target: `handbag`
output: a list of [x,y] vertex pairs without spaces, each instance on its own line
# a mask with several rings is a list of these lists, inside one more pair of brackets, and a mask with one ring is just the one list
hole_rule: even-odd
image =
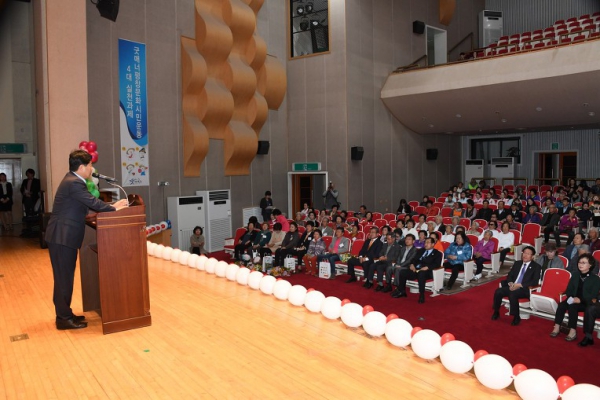
[[328,279],[329,279],[331,275],[331,270],[330,272],[331,267],[330,263],[327,261],[321,261],[319,264],[319,278]]
[[294,257],[290,255],[288,255],[284,260],[284,265],[283,265],[285,269],[291,272],[295,272],[296,271],[297,259]]
[[271,255],[265,255],[263,258],[262,268],[262,272],[268,272],[271,268],[272,270],[273,262],[273,256]]

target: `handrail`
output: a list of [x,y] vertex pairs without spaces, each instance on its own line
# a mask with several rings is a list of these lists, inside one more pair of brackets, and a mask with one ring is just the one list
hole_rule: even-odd
[[474,35],[473,32],[471,32],[468,34],[455,45],[449,50],[448,49],[447,56],[451,55],[450,54],[450,53],[460,46],[465,40],[469,38],[471,39],[471,43],[470,50],[472,51],[474,48],[474,43],[473,39]]
[[411,69],[412,68],[419,67],[419,65],[418,63],[422,60],[427,58],[427,56],[425,53],[424,55],[420,57],[411,63],[407,65],[396,68],[393,72],[399,72],[405,70]]

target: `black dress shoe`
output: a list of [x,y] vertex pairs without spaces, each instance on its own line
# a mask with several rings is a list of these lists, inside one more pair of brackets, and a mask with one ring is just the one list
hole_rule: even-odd
[[381,291],[385,288],[381,285],[377,285],[376,289],[374,290],[377,292]]
[[356,276],[352,276],[345,282],[348,283],[356,282],[357,280]]
[[583,347],[585,347],[589,345],[593,345],[594,344],[594,340],[592,338],[588,338],[587,335],[578,345],[578,346]]
[[393,298],[395,295],[399,295],[400,294],[400,290],[398,289],[394,289],[390,294]]
[[494,311],[494,312],[491,318],[493,320],[497,320],[499,317],[499,313],[498,311]]
[[390,295],[394,298],[407,297],[407,296],[406,292],[401,291],[397,290]]
[[56,322],[56,326],[58,330],[62,330],[77,329],[86,328],[87,326],[87,322],[77,322],[72,318],[70,319],[58,319]]
[[383,293],[387,293],[392,291],[392,289],[391,285],[387,285],[382,291]]
[[374,285],[371,282],[367,281],[366,282],[363,286],[364,288],[369,289]]
[[418,303],[422,304],[423,303],[425,302],[425,296],[424,294],[420,294],[419,296]]
[[512,326],[516,326],[520,324],[521,320],[520,316],[514,316],[513,321],[511,323]]

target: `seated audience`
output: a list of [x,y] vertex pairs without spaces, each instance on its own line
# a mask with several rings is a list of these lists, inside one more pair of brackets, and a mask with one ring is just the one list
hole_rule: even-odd
[[579,227],[581,232],[586,232],[587,230],[589,220],[590,222],[593,218],[593,214],[591,210],[590,211],[589,202],[588,204],[587,202],[582,204],[582,208],[577,211],[576,215],[579,221]]
[[400,202],[399,206],[397,210],[397,214],[411,214],[412,210],[410,206],[405,199],[401,199]]
[[379,254],[382,244],[378,237],[379,231],[377,227],[372,227],[369,232],[369,237],[364,243],[357,257],[353,257],[347,262],[349,278],[346,283],[356,282],[357,280],[355,272],[355,268],[360,265],[363,270],[363,273],[366,280],[363,287],[368,288],[372,287],[372,276],[371,278],[371,283],[368,278],[369,267],[375,262]]
[[324,254],[326,249],[326,245],[322,237],[321,232],[318,228],[313,231],[313,239],[310,243],[306,253],[303,258],[304,263],[306,267],[306,274],[312,275],[314,276],[318,275],[317,260],[318,256]]
[[519,325],[520,321],[519,298],[530,298],[530,287],[538,285],[541,274],[541,266],[534,261],[535,249],[530,246],[523,248],[522,259],[514,263],[506,279],[501,282],[501,287],[495,290],[493,301],[494,312],[491,318],[495,320],[499,319],[501,302],[503,297],[508,297],[510,305],[510,313],[513,317],[512,326]]
[[466,218],[470,219],[472,221],[476,218],[477,214],[477,210],[475,209],[474,204],[475,204],[472,199],[468,199],[464,207],[464,210],[463,217]]
[[451,290],[454,283],[460,271],[464,271],[464,263],[472,258],[472,247],[467,236],[462,232],[456,233],[455,241],[445,250],[444,255],[446,260],[444,264],[444,268],[453,270],[446,286],[446,290]]
[[599,236],[597,228],[591,228],[588,233],[588,239],[587,239],[583,242],[589,246],[589,252],[593,254],[596,251],[600,250],[600,240],[598,240]]
[[[583,331],[585,335],[584,339],[578,344],[580,347],[584,347],[595,344],[594,343],[592,334],[593,335],[596,319],[600,317],[600,293],[597,293],[590,298],[590,299],[585,310],[583,324]],[[588,262],[589,260],[591,270],[597,270],[597,264],[596,260],[592,257],[588,257]]]
[[504,202],[502,201],[498,201],[497,206],[497,210],[494,211],[493,214],[496,215],[498,221],[502,221],[505,220],[506,216],[508,213],[508,212],[505,208]]
[[542,277],[547,269],[555,268],[556,269],[565,269],[563,262],[557,255],[557,246],[553,243],[549,243],[545,245],[545,252],[535,261],[542,266]]
[[193,230],[193,234],[190,238],[191,249],[191,253],[200,255],[203,254],[208,254],[204,248],[205,240],[203,236],[203,230],[200,226],[196,226]]
[[340,260],[339,255],[347,253],[350,251],[350,243],[349,239],[343,236],[344,230],[345,229],[341,228],[336,228],[335,235],[326,253],[322,254],[317,257],[317,261],[320,263],[322,261],[326,261],[330,263],[330,279],[335,279],[336,273],[335,266],[335,262]]
[[297,212],[296,215],[294,222],[298,225],[296,226],[304,226],[304,221],[305,217],[303,213],[302,215],[302,212]]
[[311,208],[310,208],[308,203],[305,202],[303,205],[303,209],[299,212],[302,214],[303,218],[304,219],[308,218],[309,213],[311,212]]
[[303,258],[306,253],[311,241],[313,240],[314,230],[314,224],[309,221],[306,224],[306,229],[304,233],[300,236],[299,241],[297,245],[291,249],[287,251],[287,255],[296,256],[298,261],[298,268],[301,269],[302,263]]
[[475,246],[473,250],[473,257],[475,261],[476,267],[476,271],[474,276],[474,280],[478,280],[482,278],[482,272],[485,262],[489,262],[495,247],[495,243],[491,240],[493,235],[491,230],[486,230],[483,234],[483,238],[480,238],[478,242]]
[[279,209],[273,209],[272,214],[275,218],[276,222],[280,223],[282,227],[282,231],[286,232],[289,231],[289,226],[290,226],[289,222]]
[[453,226],[451,225],[446,225],[444,234],[442,236],[441,241],[445,242],[452,243],[455,241],[455,236],[453,232]]
[[425,285],[427,280],[433,278],[433,270],[441,267],[442,253],[434,249],[435,241],[433,238],[426,238],[424,247],[422,249],[418,250],[408,269],[401,269],[399,273],[398,282],[398,287],[399,293],[396,297],[407,297],[406,288],[406,281],[410,279],[413,280],[418,279],[419,295],[418,303],[425,303]]
[[443,217],[440,215],[439,215],[435,217],[435,230],[440,231],[438,232],[444,233],[445,231],[445,226],[443,222]]
[[557,207],[558,211],[561,216],[567,214],[572,207],[572,205],[569,200],[569,198],[565,198],[567,197],[563,198],[561,203],[557,205]]
[[365,205],[361,205],[359,208],[359,212],[355,213],[354,216],[360,220],[362,218],[366,215],[367,209]]
[[360,231],[359,232],[359,227],[358,223],[354,223],[348,227],[347,231],[349,231],[349,237],[352,242],[354,242],[356,239]]
[[415,229],[418,231],[424,230],[427,231],[426,215],[424,214],[420,214],[418,218],[418,221],[415,226]]
[[479,225],[479,223],[475,221],[474,220],[471,224],[470,228],[466,231],[466,234],[474,235],[478,237],[480,234],[479,229],[478,231]]
[[324,237],[328,236],[329,237],[333,237],[334,233],[334,229],[329,226],[329,219],[328,217],[324,217],[320,226],[321,228],[322,236]]
[[418,237],[418,232],[414,227],[414,221],[409,217],[405,224],[405,228],[403,230],[404,236],[411,234],[416,237]]
[[533,223],[540,224],[541,220],[539,216],[536,211],[536,207],[529,207],[528,212],[522,221],[524,224],[529,223]]
[[417,237],[419,238],[415,241],[414,246],[418,249],[423,248],[425,244],[425,240],[427,237],[427,232],[425,231],[419,231]]
[[502,231],[497,235],[498,243],[498,250],[500,253],[500,263],[502,264],[514,244],[515,236],[514,238],[514,233],[510,232],[510,225],[505,221],[502,225]]
[[511,230],[516,230],[520,231],[520,229],[518,223],[515,222],[512,214],[507,214],[505,219],[505,223],[506,221],[508,223]]
[[[406,244],[399,249],[399,253],[394,265],[386,270],[386,276],[388,287],[393,276],[394,278],[394,285],[398,288],[399,282],[399,274],[401,270],[408,269],[418,249],[413,246],[415,238],[411,233],[404,238]],[[400,290],[397,288],[390,295],[395,298],[400,297]]]
[[558,229],[554,230],[554,236],[556,243],[557,247],[560,247],[560,234],[567,234],[568,238],[566,243],[566,247],[572,242],[575,231],[578,227],[579,222],[576,216],[576,210],[572,208],[564,215],[560,218],[559,223]]
[[570,272],[577,268],[577,257],[582,254],[590,252],[588,245],[584,243],[584,236],[580,233],[576,233],[573,238],[573,243],[566,247],[562,255],[566,257],[569,261],[567,268]]
[[270,227],[268,222],[263,222],[261,225],[262,230],[257,234],[255,238],[251,247],[247,250],[250,255],[250,251],[255,252],[258,254],[260,253],[260,249],[268,245],[271,238],[272,232],[270,231]]
[[383,243],[382,244],[386,242],[386,235],[391,232],[391,228],[388,225],[384,225],[386,226],[381,227],[379,240]]
[[553,338],[558,336],[560,332],[560,328],[567,310],[569,315],[568,320],[569,333],[565,339],[567,341],[573,341],[577,339],[576,329],[578,318],[578,313],[586,310],[588,306],[593,305],[593,300],[596,300],[600,291],[600,277],[591,272],[595,265],[595,260],[591,254],[587,253],[577,257],[577,267],[573,271],[565,292],[567,298],[559,304],[555,314],[554,327],[550,335]]
[[532,200],[535,202],[536,201],[540,201],[540,198],[537,192],[537,190],[533,189],[532,188],[529,192],[529,197],[528,195],[527,200],[531,199]]
[[285,235],[280,247],[275,252],[275,256],[273,262],[273,267],[283,266],[283,261],[290,252],[298,245],[300,238],[297,229],[297,224],[293,221],[289,226],[289,231]]
[[534,207],[536,212],[539,212],[540,210],[538,206],[533,199],[528,199],[526,203],[526,208],[529,209],[530,207]]
[[385,293],[392,291],[391,282],[391,276],[386,275],[387,285],[384,289],[383,280],[384,271],[385,272],[392,268],[392,263],[396,261],[400,250],[400,247],[395,240],[394,234],[390,233],[386,235],[386,243],[381,248],[378,256],[374,264],[369,269],[367,279],[368,281],[373,282],[374,272],[377,271],[377,280],[378,284],[375,291],[381,291]]
[[550,206],[550,207],[548,212],[544,214],[541,223],[540,221],[541,229],[544,234],[544,244],[549,241],[550,234],[554,232],[560,220],[560,216],[558,213],[558,211],[554,205]]
[[266,246],[261,248],[259,252],[261,258],[266,255],[270,255],[278,249],[279,249],[285,237],[286,233],[282,231],[281,224],[277,222],[273,226],[273,231],[270,239]]
[[489,222],[493,213],[493,210],[489,208],[489,204],[490,204],[488,200],[484,200],[482,204],[483,206],[477,213],[476,219],[483,219]]
[[453,209],[450,215],[452,217],[456,217],[460,218],[463,216],[464,212],[463,208],[461,207],[463,206],[461,202],[455,202],[453,208]]
[[[492,237],[497,238],[498,238],[499,232],[497,229],[497,223],[494,221],[490,221],[486,230],[490,230],[492,234]],[[485,230],[479,237],[479,238],[477,239],[482,240],[485,234]]]
[[312,222],[314,227],[318,227],[319,226],[319,222],[318,222],[314,211],[311,210],[308,215],[307,220],[306,218],[305,222],[311,221]]
[[249,222],[247,226],[246,231],[238,241],[238,242],[234,248],[234,260],[241,260],[241,257],[245,250],[252,245],[257,234],[257,231],[255,230],[255,226],[253,222]]

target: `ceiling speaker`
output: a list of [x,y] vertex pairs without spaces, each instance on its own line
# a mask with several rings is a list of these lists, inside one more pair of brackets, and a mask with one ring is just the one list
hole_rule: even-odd
[[351,160],[354,160],[359,161],[363,159],[364,152],[364,148],[362,147],[351,147]]
[[425,23],[422,21],[415,20],[413,23],[413,33],[418,34],[423,34],[425,31]]
[[106,18],[115,22],[119,11],[119,0],[97,0],[96,6],[102,17]]
[[437,160],[438,154],[438,149],[434,148],[429,148],[431,149],[426,149],[426,159],[429,160]]
[[270,146],[270,142],[268,141],[258,141],[257,155],[267,155],[269,151]]

